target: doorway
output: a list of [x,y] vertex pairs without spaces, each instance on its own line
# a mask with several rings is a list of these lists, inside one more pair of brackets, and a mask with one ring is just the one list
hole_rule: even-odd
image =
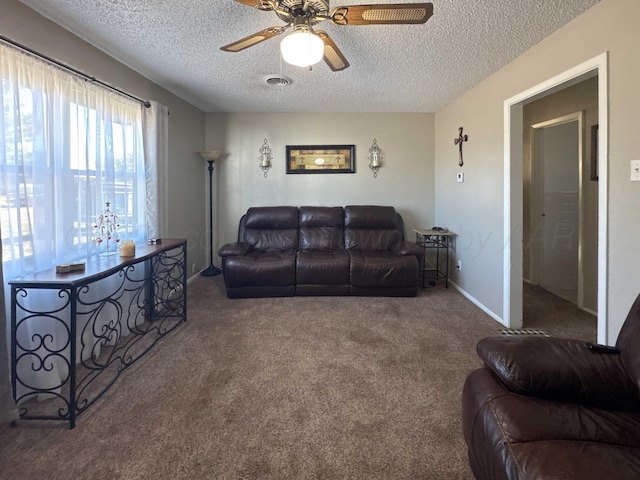
[[598,77],[598,122],[599,126],[598,141],[598,171],[599,181],[596,186],[598,202],[597,237],[597,290],[594,294],[597,298],[598,342],[607,344],[607,289],[606,282],[608,266],[606,253],[608,246],[607,230],[608,148],[607,138],[608,126],[607,93],[608,89],[607,52],[596,57],[526,91],[505,101],[504,105],[505,127],[505,181],[504,214],[505,224],[503,322],[508,328],[521,328],[523,324],[523,225],[523,143],[522,139],[523,125],[523,106],[593,77]]
[[[581,307],[583,288],[581,257],[582,231],[582,183],[581,179],[583,159],[582,143],[583,113],[578,112],[531,126],[531,149],[530,174],[525,176],[525,183],[530,178],[529,198],[524,199],[524,207],[529,209],[529,230],[524,229],[524,258],[529,258],[528,267],[524,266],[523,277],[534,285],[538,285],[555,295]],[[527,212],[523,212],[523,217],[526,223]]]

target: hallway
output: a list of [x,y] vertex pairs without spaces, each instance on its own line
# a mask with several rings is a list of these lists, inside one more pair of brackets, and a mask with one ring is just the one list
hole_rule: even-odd
[[559,337],[583,339],[586,341],[597,342],[597,317],[580,309],[575,305],[550,293],[541,287],[532,285],[525,282],[523,286],[523,309],[524,315],[523,328],[544,330],[552,336]]

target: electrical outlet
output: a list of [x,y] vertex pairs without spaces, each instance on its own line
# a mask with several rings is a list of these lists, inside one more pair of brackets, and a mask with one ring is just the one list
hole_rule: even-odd
[[462,263],[460,259],[458,259],[457,264],[457,268],[460,272],[462,268]]
[[456,179],[458,183],[463,183],[464,181],[464,173],[462,172],[458,172],[456,176]]
[[192,274],[195,274],[197,271],[197,265],[198,264],[194,263],[192,265]]

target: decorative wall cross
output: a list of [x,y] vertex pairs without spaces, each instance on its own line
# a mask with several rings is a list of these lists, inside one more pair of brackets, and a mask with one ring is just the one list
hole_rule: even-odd
[[468,135],[463,135],[463,127],[459,127],[459,137],[454,139],[454,145],[458,145],[459,147],[459,166],[463,166],[463,142],[469,141],[468,140]]

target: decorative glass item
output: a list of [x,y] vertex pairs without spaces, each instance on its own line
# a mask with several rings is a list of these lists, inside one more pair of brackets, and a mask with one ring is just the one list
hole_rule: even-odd
[[115,247],[120,241],[118,234],[118,230],[120,226],[117,215],[110,210],[110,201],[107,201],[105,205],[105,209],[97,214],[95,222],[93,226],[94,230],[93,241],[101,250],[104,250],[103,254],[108,255],[115,254],[117,250]]

